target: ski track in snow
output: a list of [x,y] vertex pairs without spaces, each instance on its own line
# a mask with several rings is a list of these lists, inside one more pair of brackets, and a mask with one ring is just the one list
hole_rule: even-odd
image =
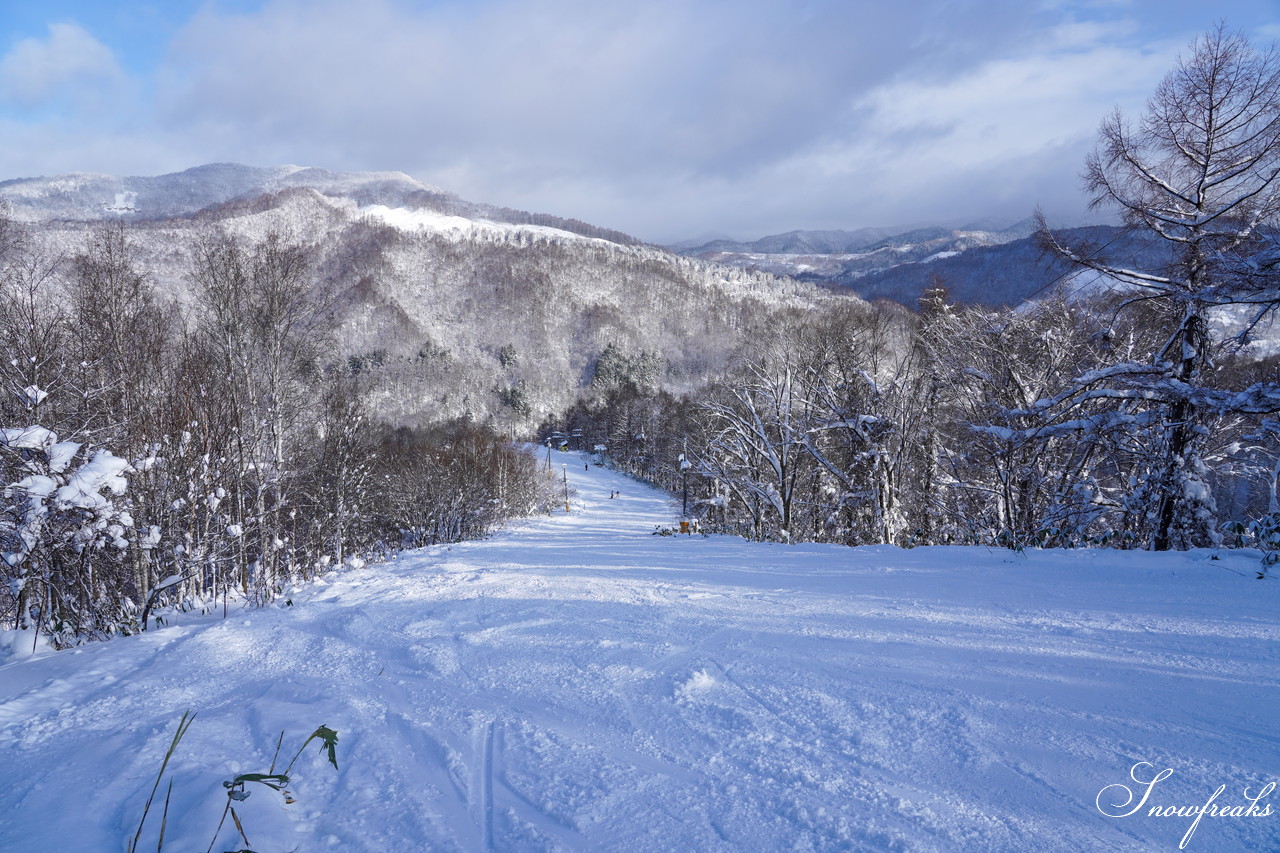
[[[650,533],[674,514],[664,495],[568,454],[574,512],[516,524],[485,541],[429,548],[381,566],[346,571],[293,593],[294,603],[219,617],[178,616],[173,627],[0,666],[0,850],[124,851],[182,711],[198,714],[170,764],[174,785],[164,850],[205,850],[226,801],[221,782],[237,773],[266,771],[282,729],[286,757],[321,723],[340,732],[336,773],[313,744],[298,762],[294,806],[263,789],[236,807],[255,850],[413,851],[1176,850],[1190,818],[1104,817],[1093,804],[1102,787],[1124,781],[1138,760],[1176,771],[1153,792],[1153,803],[1199,806],[1222,783],[1225,801],[1280,775],[1280,739],[1276,732],[1280,653],[1276,584],[1253,581],[1245,555],[1037,552],[1021,555],[990,549],[766,545],[725,537],[657,537]],[[1280,813],[1267,818],[1204,818],[1187,850],[1267,850],[1280,840]],[[227,821],[215,850],[243,847]],[[156,804],[141,849],[155,849]]]

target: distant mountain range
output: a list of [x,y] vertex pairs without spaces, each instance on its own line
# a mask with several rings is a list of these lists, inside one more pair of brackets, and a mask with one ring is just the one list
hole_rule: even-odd
[[451,192],[421,182],[401,172],[340,172],[302,166],[255,167],[219,162],[159,176],[120,177],[95,173],[75,173],[56,176],[0,181],[0,201],[6,202],[14,219],[31,222],[57,220],[88,221],[111,217],[134,221],[189,217],[212,207],[292,189],[311,189],[326,197],[347,199],[359,206],[381,205],[389,208],[430,209],[444,214],[508,224],[543,226],[631,246],[642,242],[618,231],[593,226],[581,221],[463,200]]
[[[1079,269],[1043,249],[1034,235],[1000,244],[980,246],[858,274],[847,272],[833,280],[834,284],[848,288],[867,299],[891,299],[913,306],[925,289],[936,283],[945,286],[954,302],[995,307],[1011,307],[1047,294],[1080,273]],[[1091,246],[1111,263],[1154,270],[1168,263],[1169,247],[1147,236],[1127,231],[1115,226],[1095,225],[1057,230],[1058,239],[1073,247]]]
[[[425,212],[436,215],[435,228],[480,231],[510,226],[544,237],[585,237],[635,249],[645,244],[630,235],[577,220],[473,202],[399,172],[348,173],[292,165],[262,168],[221,162],[161,176],[125,177],[86,173],[0,181],[0,198],[15,219],[30,222],[86,222],[110,217],[136,223],[195,218],[222,206],[243,206],[256,199],[305,190],[363,212],[382,210],[388,223],[404,225],[410,220],[395,211],[416,211],[415,227],[423,227]],[[1034,221],[1027,219],[1010,225],[972,224],[961,227],[923,226],[845,230],[797,230],[745,242],[721,239],[672,247],[679,255],[711,263],[854,293],[866,299],[889,299],[912,307],[934,280],[944,282],[956,301],[994,306],[1015,305],[1040,293],[1071,272],[1061,260],[1044,256],[1033,240]],[[1107,243],[1117,239],[1118,229],[1095,226],[1068,232],[1072,239]],[[1144,251],[1127,237],[1125,251]]]
[[[746,269],[757,269],[836,289],[848,289],[869,300],[890,299],[912,307],[926,289],[936,283],[946,286],[954,301],[995,307],[1016,305],[1047,291],[1074,272],[1062,259],[1046,255],[1034,238],[1034,221],[1027,219],[1006,227],[917,227],[906,229],[862,229],[855,231],[794,231],[745,242],[719,240],[678,249],[682,254]],[[1066,229],[1060,233],[1069,244],[1088,243],[1105,248],[1109,256],[1147,265],[1158,265],[1164,248],[1112,226],[1100,225]]]
[[[836,292],[853,293],[867,300],[888,300],[914,308],[927,288],[944,286],[952,302],[997,308],[1013,307],[1047,296],[1061,287],[1075,295],[1117,286],[1095,273],[1079,269],[1041,248],[1030,219],[1005,228],[964,228],[926,227],[845,231],[794,231],[745,242],[719,240],[677,247],[681,253],[718,263],[789,276]],[[1094,225],[1055,230],[1057,237],[1065,244],[1125,267],[1157,271],[1171,262],[1169,244],[1150,235],[1107,225]],[[1217,309],[1213,320],[1221,337],[1228,337],[1250,327],[1250,342],[1245,351],[1258,358],[1280,354],[1280,318],[1272,316],[1255,325],[1250,305]]]
[[[1070,271],[1061,261],[1044,257],[1031,239],[1034,223],[1029,219],[1009,225],[972,224],[961,227],[924,226],[844,230],[797,230],[745,242],[723,239],[672,247],[678,254],[703,261],[849,291],[868,299],[889,299],[911,306],[936,277],[946,282],[955,300],[995,306],[1016,304],[1040,292]],[[85,222],[111,217],[137,223],[197,217],[204,211],[290,191],[311,190],[323,197],[343,201],[359,210],[424,211],[473,223],[549,230],[567,239],[574,235],[634,248],[643,242],[621,232],[576,220],[473,202],[399,172],[348,173],[299,166],[255,167],[221,162],[161,176],[122,177],[91,173],[0,181],[0,197],[16,220],[31,222]],[[1075,236],[1106,243],[1116,231],[1098,226],[1075,232]]]
[[948,228],[928,225],[905,228],[863,228],[852,231],[836,230],[798,230],[764,237],[748,242],[719,239],[696,245],[683,245],[677,248],[684,255],[701,256],[716,253],[750,255],[833,255],[866,256],[889,248],[905,249],[909,247],[923,251],[945,251],[945,245],[989,245],[1002,243],[1030,235],[1034,229],[1033,220],[1027,219],[1010,226],[998,227],[972,225],[959,228]]
[[188,216],[207,208],[237,199],[304,186],[328,195],[344,195],[360,202],[398,205],[414,194],[442,192],[398,172],[349,174],[295,166],[260,168],[224,163],[200,166],[177,173],[155,176],[122,177],[93,173],[75,173],[49,177],[16,179],[0,182],[0,198],[7,201],[15,218],[26,221],[69,220],[93,220],[111,216],[128,220],[147,219],[151,220]]
[[[97,222],[117,218],[128,222],[138,262],[160,293],[180,304],[190,304],[191,247],[204,229],[215,226],[252,241],[273,230],[311,247],[315,273],[333,292],[338,328],[331,352],[335,364],[358,372],[377,411],[392,421],[411,423],[463,416],[489,418],[516,431],[562,409],[591,384],[597,359],[607,347],[657,370],[656,382],[674,390],[690,390],[721,368],[735,349],[772,329],[783,312],[817,310],[845,300],[887,299],[912,307],[931,284],[945,285],[956,302],[1009,307],[1046,292],[1073,271],[1037,248],[1030,220],[1007,227],[876,229],[789,232],[746,243],[718,240],[674,252],[586,222],[472,202],[397,172],[346,173],[293,166],[267,168],[214,164],[154,178],[80,174],[0,181],[0,210],[29,226],[52,258],[69,258],[86,246]],[[1168,249],[1105,225],[1064,231],[1067,242],[1105,245],[1111,257],[1159,267]]]

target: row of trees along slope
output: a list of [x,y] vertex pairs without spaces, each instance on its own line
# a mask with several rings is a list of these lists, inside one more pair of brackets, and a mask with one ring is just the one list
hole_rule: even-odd
[[721,379],[685,399],[654,391],[640,376],[604,381],[562,418],[546,426],[603,449],[620,466],[686,495],[686,506],[711,524],[759,538],[898,544],[985,542],[1014,546],[1100,544],[1163,549],[1252,542],[1274,554],[1280,550],[1280,431],[1276,357],[1251,354],[1249,337],[1280,305],[1280,222],[1280,57],[1220,28],[1200,39],[1160,85],[1135,128],[1118,113],[1105,121],[1084,177],[1098,207],[1118,207],[1128,228],[1150,232],[1173,246],[1167,262],[1146,269],[1109,262],[1104,247],[1069,245],[1042,223],[1042,242],[1081,270],[1072,288],[1010,311],[951,305],[942,286],[927,292],[917,313],[855,303],[822,315],[780,313],[771,339],[741,349]]
[[[0,400],[0,462],[7,486],[0,526],[6,556],[0,620],[50,631],[60,642],[138,627],[156,604],[206,607],[231,593],[267,601],[291,580],[346,561],[417,544],[479,535],[498,519],[542,505],[526,459],[499,444],[570,401],[598,361],[608,367],[612,347],[640,348],[656,382],[688,388],[782,308],[842,301],[807,284],[695,261],[569,222],[463,219],[452,197],[412,194],[413,206],[393,209],[303,186],[253,194],[179,216],[108,212],[111,221],[49,218],[41,192],[66,209],[61,187],[100,180],[73,176],[66,181],[29,182],[12,217],[0,217],[5,237],[0,260],[0,334],[6,355],[0,377],[11,393]],[[210,169],[152,180],[152,184],[181,187]],[[87,189],[76,196],[82,216],[94,214]],[[343,193],[362,186],[359,175],[336,181]]]
[[474,422],[446,422],[418,429],[387,427],[369,412],[347,361],[334,353],[333,285],[315,273],[315,248],[270,231],[255,239],[214,228],[201,230],[186,254],[186,301],[166,299],[142,267],[124,225],[112,221],[88,229],[84,243],[69,256],[52,253],[32,229],[0,215],[0,434],[0,548],[0,621],[46,633],[59,645],[146,627],[150,610],[161,604],[210,609],[232,596],[262,603],[331,566],[420,544],[474,537],[509,515],[528,513],[541,499],[532,461]]
[[[522,434],[572,401],[608,344],[657,353],[664,385],[688,390],[725,360],[738,340],[768,326],[773,311],[789,305],[821,306],[840,298],[816,287],[764,273],[706,263],[623,238],[605,239],[600,231],[566,222],[585,234],[518,220],[542,217],[505,215],[502,220],[467,218],[470,208],[449,196],[410,192],[370,196],[360,175],[350,175],[329,195],[313,187],[291,187],[232,200],[181,216],[148,217],[147,209],[108,215],[125,217],[138,265],[165,295],[188,307],[196,301],[189,273],[192,247],[211,226],[255,244],[272,231],[308,245],[313,276],[330,284],[326,296],[336,321],[331,344],[359,372],[364,398],[382,418],[409,425],[430,424],[444,417],[490,419],[501,432]],[[23,194],[12,193],[14,215],[38,219],[31,237],[53,254],[75,254],[88,238],[86,217],[103,214],[83,201],[79,220],[57,219],[61,185],[93,182],[71,175],[61,180],[22,183]],[[165,198],[189,181],[201,182],[203,169],[155,179],[173,183]]]

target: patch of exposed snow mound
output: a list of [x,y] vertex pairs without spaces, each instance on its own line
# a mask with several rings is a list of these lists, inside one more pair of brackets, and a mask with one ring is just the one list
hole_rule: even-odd
[[676,692],[679,697],[687,699],[696,698],[710,691],[717,683],[715,679],[705,668],[693,673],[691,677],[677,688]]
[[586,237],[566,231],[546,226],[501,223],[488,220],[469,218],[430,211],[401,208],[390,208],[383,205],[372,205],[360,209],[361,213],[378,219],[398,229],[408,231],[421,230],[439,233],[460,240],[481,236],[493,238],[518,235],[560,241],[582,241],[613,245],[604,240]]

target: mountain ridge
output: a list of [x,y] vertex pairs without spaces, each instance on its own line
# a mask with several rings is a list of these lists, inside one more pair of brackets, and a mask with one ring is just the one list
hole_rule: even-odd
[[957,226],[933,223],[920,223],[892,226],[869,226],[851,230],[835,229],[797,229],[743,241],[726,238],[718,238],[702,242],[685,241],[669,244],[677,253],[695,256],[709,252],[780,254],[850,254],[874,250],[882,246],[968,235],[994,243],[1005,242],[1030,235],[1034,230],[1034,218],[1028,217],[1011,224],[973,222]]
[[[462,417],[490,419],[513,432],[565,407],[591,384],[598,356],[611,344],[627,357],[659,366],[654,384],[673,389],[689,387],[723,365],[733,350],[785,311],[806,311],[849,298],[797,280],[691,258],[588,223],[468,201],[397,173],[341,173],[292,167],[260,168],[213,163],[146,181],[88,174],[4,182],[0,195],[52,257],[69,259],[85,249],[101,222],[124,221],[139,267],[167,300],[193,307],[192,251],[210,226],[249,247],[273,233],[306,245],[316,281],[334,301],[337,326],[326,369],[356,373],[376,411],[393,423],[412,424]],[[136,195],[116,204],[116,194]]]
[[0,199],[6,200],[15,219],[31,222],[59,219],[90,221],[114,216],[128,220],[161,219],[192,215],[202,210],[236,200],[293,187],[309,187],[328,194],[356,191],[361,197],[391,199],[417,192],[444,193],[439,188],[427,185],[401,172],[342,173],[320,168],[293,165],[257,167],[233,163],[211,163],[157,176],[120,176],[89,172],[73,172],[46,177],[18,178],[0,182]]
[[468,201],[451,192],[397,171],[342,172],[316,167],[291,165],[260,167],[231,163],[210,163],[156,176],[119,176],[88,172],[72,172],[49,177],[17,178],[0,182],[0,201],[7,204],[11,217],[29,223],[55,220],[88,221],[116,218],[131,222],[194,216],[203,212],[292,189],[311,189],[327,197],[349,199],[363,207],[378,206],[432,211],[443,214],[516,225],[535,225],[625,245],[641,245],[645,242],[623,232],[556,215],[530,212],[486,203]]
[[[309,191],[353,208],[354,215],[371,215],[396,227],[472,233],[503,231],[510,225],[529,239],[583,237],[631,247],[652,245],[622,232],[551,214],[533,213],[470,200],[397,171],[341,172],[318,167],[291,165],[261,167],[230,163],[210,163],[156,176],[115,176],[88,171],[0,181],[0,198],[13,218],[27,222],[90,222],[113,218],[136,224],[182,218],[234,218],[276,203],[268,198]],[[1034,257],[1026,242],[1034,227],[1031,218],[1011,224],[975,222],[959,226],[928,224],[853,229],[794,230],[742,242],[720,238],[694,246],[652,249],[710,263],[853,292],[865,298],[888,299],[911,306],[935,274],[955,281],[954,299],[992,305],[1013,304],[1034,293],[1040,284],[1062,274]],[[994,284],[973,282],[975,263],[955,259],[970,251],[1008,245],[1008,263],[992,262],[984,252],[983,276],[995,272]],[[1003,278],[1023,280],[1025,287],[1001,282]]]
[[[921,224],[895,227],[842,230],[790,231],[745,242],[720,240],[678,249],[680,254],[748,269],[756,269],[828,287],[847,288],[866,298],[886,298],[912,306],[924,288],[908,283],[899,293],[884,282],[893,278],[893,270],[910,265],[940,262],[977,248],[1002,246],[1028,240],[1035,230],[1034,220],[1028,218],[1010,225],[994,226],[982,222],[962,227]],[[861,279],[877,274],[881,285],[872,292]],[[972,301],[996,304],[980,298]]]

